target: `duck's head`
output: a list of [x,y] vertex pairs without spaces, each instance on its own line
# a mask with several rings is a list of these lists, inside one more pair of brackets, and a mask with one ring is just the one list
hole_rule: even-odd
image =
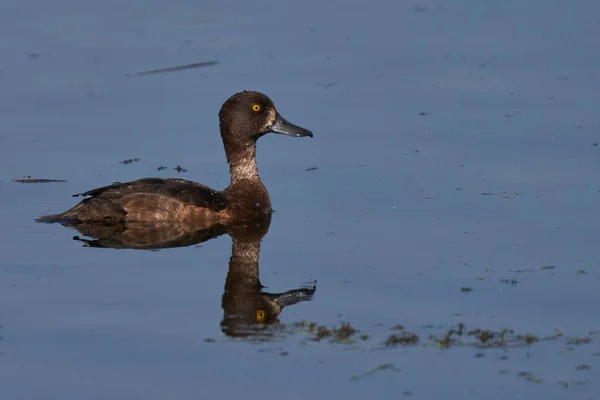
[[254,142],[260,137],[268,133],[276,133],[296,137],[313,136],[312,132],[289,122],[280,115],[271,99],[267,96],[259,92],[253,91],[245,91],[234,94],[223,105],[219,113],[219,117],[222,139],[229,144],[233,142],[243,144],[250,142]]

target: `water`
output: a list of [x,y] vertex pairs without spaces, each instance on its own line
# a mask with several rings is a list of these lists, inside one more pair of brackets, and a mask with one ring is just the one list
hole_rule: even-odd
[[[600,349],[598,342],[599,260],[600,140],[598,117],[600,6],[593,2],[544,1],[486,3],[463,0],[456,2],[270,2],[102,2],[4,2],[0,7],[0,205],[0,385],[3,399],[197,398],[205,396],[394,398],[401,397],[597,399],[600,387],[596,379]],[[75,205],[71,194],[111,183],[150,176],[179,176],[222,189],[229,180],[218,131],[217,111],[225,99],[242,88],[267,92],[286,118],[315,132],[313,140],[268,135],[259,142],[259,167],[276,212],[260,246],[260,280],[266,293],[279,293],[317,283],[313,299],[285,307],[269,330],[273,340],[233,339],[223,332],[223,297],[233,241],[228,234],[190,246],[152,251],[87,247],[72,238],[79,232],[59,225],[36,225],[34,218]],[[467,344],[443,341],[445,333],[461,323],[468,329],[513,330],[502,347],[477,348],[475,336],[450,336]],[[359,331],[350,344],[321,339],[298,320],[337,328],[346,321]],[[218,61],[216,66],[136,77],[127,74],[206,61]],[[420,339],[415,346],[385,346],[398,324]],[[67,180],[62,183],[28,184],[10,182],[25,176]],[[529,344],[517,335],[533,335],[542,340]]]

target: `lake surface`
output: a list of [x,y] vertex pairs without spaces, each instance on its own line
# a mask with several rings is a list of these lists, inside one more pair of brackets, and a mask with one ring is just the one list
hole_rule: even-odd
[[[231,1],[57,2],[4,0],[0,6],[0,390],[2,399],[188,399],[222,397],[305,399],[309,397],[379,398],[600,399],[600,245],[600,117],[600,3],[532,0],[527,2],[429,1],[323,2]],[[40,215],[63,211],[77,202],[70,195],[115,182],[151,176],[187,178],[220,189],[227,186],[229,177],[218,130],[217,114],[223,101],[243,88],[268,93],[284,117],[313,131],[313,140],[267,135],[258,144],[259,168],[275,209],[269,229],[243,243],[258,251],[261,290],[241,292],[252,306],[299,287],[304,300],[288,306],[258,331],[238,335],[226,324],[228,283],[247,269],[229,258],[239,253],[235,235],[157,251],[93,247],[72,237],[87,238],[72,228],[33,222]],[[140,76],[136,73],[209,61],[217,65]],[[26,177],[67,182],[16,183]]]

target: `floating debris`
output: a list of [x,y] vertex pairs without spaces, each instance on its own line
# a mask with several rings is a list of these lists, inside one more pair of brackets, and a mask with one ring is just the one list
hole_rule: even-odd
[[36,178],[32,178],[31,176],[27,176],[21,179],[16,179],[12,180],[12,182],[21,183],[48,183],[63,182],[67,182],[66,180],[56,179],[47,179],[41,178],[43,179]]
[[513,269],[515,270],[511,270],[516,273],[535,272],[535,270],[531,269]]
[[158,167],[157,170],[160,171],[167,169],[167,168],[166,166],[162,166],[162,165]]
[[535,375],[530,371],[522,371],[517,374],[517,378],[522,378],[526,381],[533,383],[542,383],[543,381],[542,379],[535,377]]
[[118,163],[122,164],[126,164],[124,165],[130,164],[135,162],[139,162],[139,158],[132,158],[124,160],[123,160]]
[[314,167],[305,168],[305,171],[314,171],[318,170],[318,167],[314,166]]
[[184,168],[179,165],[178,165],[173,169],[177,171],[177,173],[186,172],[187,172],[187,169]]
[[337,82],[332,82],[328,83],[317,83],[317,85],[323,88],[328,88],[339,85],[341,83]]
[[383,364],[372,369],[371,369],[364,372],[359,375],[353,376],[349,379],[353,381],[354,381],[376,373],[379,372],[386,370],[390,370],[394,372],[401,372],[401,369],[400,369],[396,367],[392,364]]
[[184,65],[156,69],[139,72],[125,75],[126,77],[143,76],[154,74],[172,72],[190,69],[200,68],[217,65],[219,63],[216,61],[205,61],[207,62],[202,62]]
[[417,5],[412,8],[412,12],[417,13],[421,12],[425,12],[428,8],[427,6]]

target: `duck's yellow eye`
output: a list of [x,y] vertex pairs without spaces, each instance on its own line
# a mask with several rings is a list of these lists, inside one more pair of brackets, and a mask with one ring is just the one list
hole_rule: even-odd
[[[256,311],[256,322],[259,323],[263,323],[265,319],[265,314],[264,310],[260,309]],[[253,108],[254,110],[254,107]]]
[[261,106],[259,104],[255,104],[252,106],[252,110],[255,112],[259,112],[261,110]]

